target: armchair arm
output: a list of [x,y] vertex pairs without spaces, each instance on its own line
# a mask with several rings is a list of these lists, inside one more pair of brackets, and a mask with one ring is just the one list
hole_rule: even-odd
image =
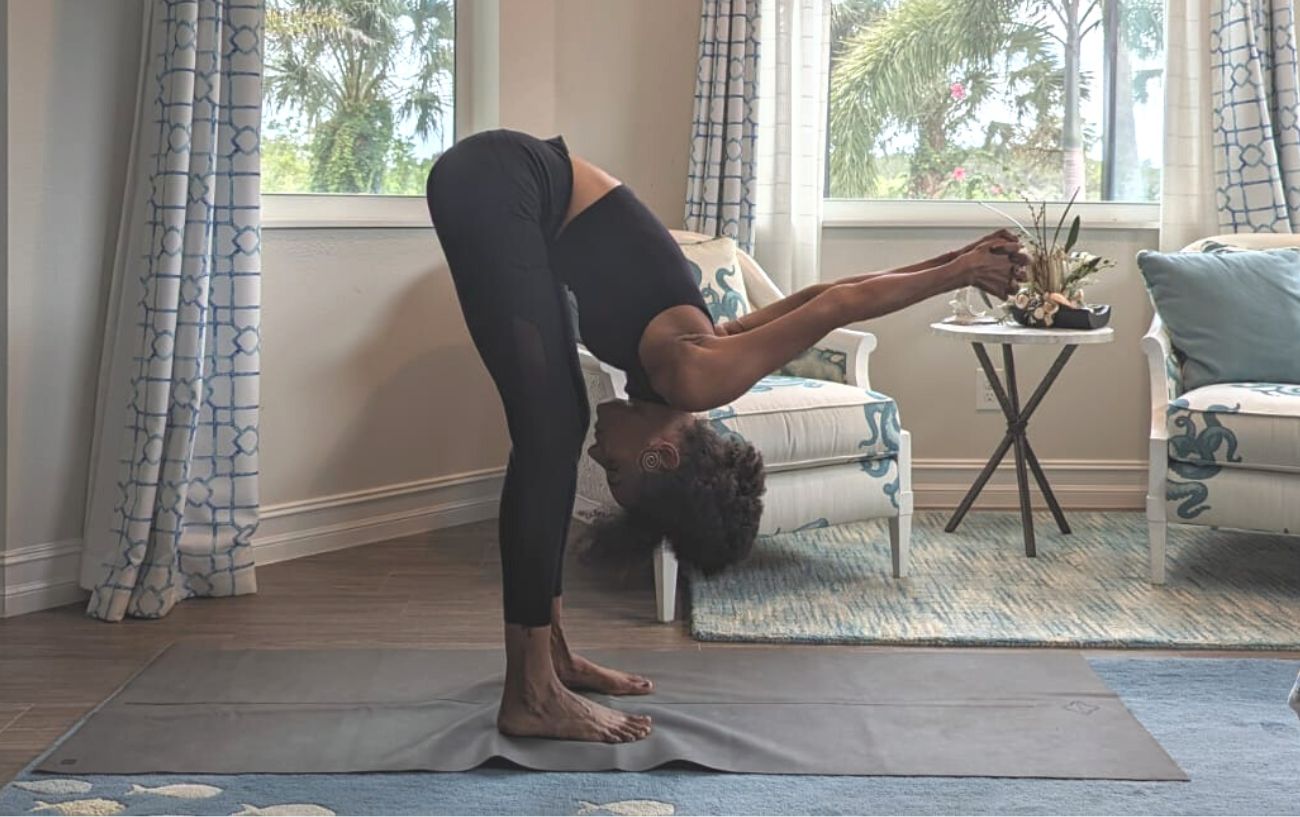
[[603,401],[626,398],[626,375],[621,370],[603,363],[583,345],[579,342],[577,349],[585,386],[592,407]]
[[877,340],[874,334],[841,328],[832,331],[817,344],[778,370],[780,374],[841,383],[865,389],[870,389],[868,365],[869,354],[876,348]]
[[[878,343],[874,334],[842,328],[832,331],[814,346],[778,370],[778,374],[842,383],[861,388],[870,388],[867,359]],[[739,251],[738,259],[745,285],[748,299],[753,307],[760,308],[781,299],[783,294],[750,255]]]
[[1150,377],[1151,399],[1151,440],[1166,440],[1168,435],[1167,418],[1168,408],[1171,402],[1179,397],[1183,391],[1181,368],[1177,353],[1160,316],[1156,313],[1147,334],[1141,339],[1141,347],[1147,357]]

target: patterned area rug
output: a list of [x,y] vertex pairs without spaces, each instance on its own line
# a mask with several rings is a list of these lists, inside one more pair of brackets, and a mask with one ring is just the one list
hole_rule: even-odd
[[697,639],[714,641],[953,645],[1259,649],[1300,649],[1300,537],[1169,526],[1168,585],[1152,586],[1147,579],[1146,523],[1141,513],[1072,513],[1068,517],[1074,533],[1062,536],[1045,513],[1035,515],[1038,557],[1025,558],[1019,515],[1014,513],[971,513],[954,535],[943,532],[948,513],[922,512],[914,517],[910,576],[900,581],[891,578],[887,526],[882,522],[806,529],[762,539],[749,560],[713,578],[690,577],[691,631]]
[[1152,783],[971,778],[766,776],[671,770],[642,773],[539,773],[500,769],[460,773],[184,776],[67,776],[25,774],[0,791],[0,815],[138,814],[208,815],[465,814],[675,815],[680,814],[1293,814],[1300,805],[1293,780],[1300,765],[1300,723],[1284,701],[1296,671],[1292,662],[1258,660],[1108,658],[1091,660],[1094,669],[1188,774],[1190,782]]

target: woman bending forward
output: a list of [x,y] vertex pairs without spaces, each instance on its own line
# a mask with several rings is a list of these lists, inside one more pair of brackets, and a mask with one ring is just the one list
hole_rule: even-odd
[[651,732],[651,719],[600,706],[572,690],[635,695],[652,691],[650,680],[596,665],[571,652],[561,629],[561,569],[579,463],[590,415],[563,284],[577,296],[582,341],[596,357],[626,372],[628,400],[598,405],[595,442],[588,454],[605,469],[612,495],[638,525],[666,536],[680,560],[711,572],[746,556],[752,546],[762,509],[763,475],[760,455],[746,442],[721,438],[691,413],[726,405],[837,327],[886,314],[967,284],[1005,298],[1028,262],[1014,236],[1001,230],[969,246],[905,268],[812,286],[736,320],[715,327],[679,245],[630,189],[599,168],[569,153],[561,137],[543,140],[518,132],[499,130],[474,134],[438,158],[428,177],[427,200],[468,327],[504,405],[512,445],[500,504],[499,535],[502,566],[507,673],[497,727],[511,735],[612,742],[639,740]]

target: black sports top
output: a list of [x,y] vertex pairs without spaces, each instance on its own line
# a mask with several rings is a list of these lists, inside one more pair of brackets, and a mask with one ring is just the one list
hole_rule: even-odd
[[617,186],[579,213],[558,235],[551,246],[551,270],[572,290],[578,302],[581,341],[600,359],[627,372],[626,393],[632,398],[667,403],[653,389],[637,352],[644,330],[655,316],[677,305],[695,305],[712,321],[691,266],[671,234],[625,184]]

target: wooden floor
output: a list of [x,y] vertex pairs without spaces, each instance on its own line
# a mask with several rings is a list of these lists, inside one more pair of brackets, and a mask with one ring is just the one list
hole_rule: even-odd
[[[259,594],[232,599],[198,599],[184,602],[163,620],[108,624],[85,618],[81,604],[0,621],[0,784],[4,784],[89,710],[110,695],[160,651],[176,642],[225,644],[234,647],[276,648],[311,646],[499,647],[502,635],[495,522],[485,522],[258,568]],[[566,571],[566,632],[577,647],[622,647],[644,649],[725,649],[735,646],[692,641],[681,622],[669,625],[656,623],[650,570],[619,577],[585,568],[570,555]],[[867,650],[871,647],[773,647],[777,649]]]

